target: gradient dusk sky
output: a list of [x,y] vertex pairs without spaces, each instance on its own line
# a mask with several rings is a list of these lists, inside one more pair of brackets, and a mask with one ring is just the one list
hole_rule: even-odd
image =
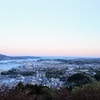
[[0,0],[0,52],[1,54],[12,55],[23,55],[42,56],[77,56],[96,57],[100,57],[100,0]]

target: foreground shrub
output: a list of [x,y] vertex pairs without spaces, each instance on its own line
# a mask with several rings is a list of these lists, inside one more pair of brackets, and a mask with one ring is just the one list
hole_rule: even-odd
[[100,100],[100,88],[96,89],[98,88],[93,88],[90,86],[86,86],[83,88],[79,88],[75,89],[75,90],[71,95],[71,100]]
[[34,95],[28,96],[28,93],[31,91],[27,90],[22,90],[22,88],[18,88],[17,86],[17,88],[9,89],[7,86],[3,85],[2,87],[1,85],[0,92],[0,100],[44,100],[42,96],[40,95],[32,94]]
[[7,86],[3,85],[1,86],[0,91],[0,100],[100,100],[100,83],[99,82],[92,84],[83,86],[81,87],[76,87],[71,89],[67,88],[62,88],[59,90],[53,89],[46,87],[45,87],[41,85],[32,85],[28,84],[24,86],[22,83],[19,83],[15,88],[9,89]]
[[59,90],[56,90],[53,92],[53,96],[54,100],[71,100],[71,96],[69,92],[70,91],[65,88],[63,88]]

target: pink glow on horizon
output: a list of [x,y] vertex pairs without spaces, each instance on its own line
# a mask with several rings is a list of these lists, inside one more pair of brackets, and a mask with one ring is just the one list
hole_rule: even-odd
[[79,52],[74,50],[74,52],[69,51],[65,50],[67,51],[51,51],[53,50],[49,51],[43,51],[33,50],[35,51],[29,50],[31,51],[27,50],[25,51],[21,50],[19,51],[15,50],[17,51],[13,50],[6,50],[8,51],[4,50],[6,51],[1,52],[2,54],[14,56],[70,56],[68,57],[72,56],[79,57],[83,56],[84,58],[84,56],[89,57],[100,57],[100,52],[99,51],[95,52],[91,51],[88,52],[84,51],[86,52],[81,51]]

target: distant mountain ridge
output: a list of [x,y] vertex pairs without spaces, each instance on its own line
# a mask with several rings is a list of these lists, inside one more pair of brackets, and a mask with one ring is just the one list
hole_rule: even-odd
[[7,55],[0,54],[0,57],[5,57]]
[[26,59],[30,58],[31,59],[39,58],[41,57],[29,56],[9,56],[1,54],[0,55],[0,60],[4,60],[15,59]]
[[10,59],[9,58],[11,57],[1,54],[0,55],[0,60]]

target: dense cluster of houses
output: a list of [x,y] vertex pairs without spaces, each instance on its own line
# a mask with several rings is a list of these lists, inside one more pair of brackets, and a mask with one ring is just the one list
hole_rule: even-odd
[[63,63],[57,61],[51,60],[47,59],[49,60],[35,61],[28,61],[24,62],[26,61],[22,62],[23,61],[19,62],[15,61],[15,63],[19,63],[23,66],[20,66],[16,67],[16,71],[23,72],[30,72],[34,71],[36,73],[32,76],[33,75],[28,76],[24,76],[20,75],[20,74],[15,77],[9,77],[9,75],[0,75],[0,85],[4,84],[12,86],[16,86],[16,84],[20,83],[18,82],[23,82],[25,84],[29,83],[30,84],[38,84],[38,85],[42,84],[44,86],[50,87],[54,87],[58,89],[65,83],[63,82],[58,78],[53,78],[55,77],[49,78],[47,78],[45,74],[46,74],[45,69],[50,68],[57,68],[57,70],[60,70],[64,68],[66,69],[65,74],[64,72],[63,76],[70,77],[72,75],[80,72],[89,74],[93,75],[97,74],[92,70],[91,69],[91,68],[94,69],[94,68],[97,69],[95,68],[99,69],[100,67],[99,65],[94,65],[96,66],[94,67],[91,66],[95,66],[92,64],[93,65],[88,64],[90,65],[80,65],[82,66],[71,64],[73,65],[69,64]]

